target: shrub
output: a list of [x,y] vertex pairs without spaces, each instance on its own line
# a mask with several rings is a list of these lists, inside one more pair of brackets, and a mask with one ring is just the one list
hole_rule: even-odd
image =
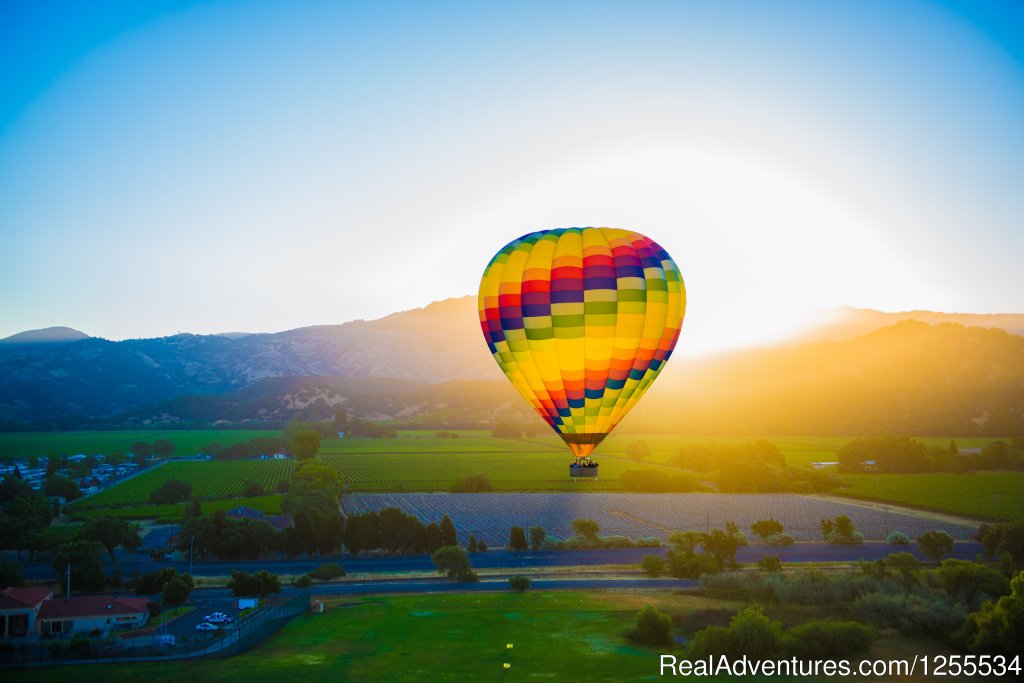
[[313,584],[313,580],[311,576],[307,573],[299,577],[293,581],[293,586],[300,588],[308,588]]
[[510,588],[515,591],[524,592],[529,589],[531,585],[531,581],[528,577],[519,575],[509,577],[508,581]]
[[778,533],[776,534],[772,534],[764,538],[764,542],[769,546],[793,546],[796,540],[789,533]]
[[695,633],[688,649],[688,655],[692,658],[705,658],[711,656],[724,656],[734,659],[745,656],[751,659],[775,659],[783,657],[786,651],[786,641],[781,622],[769,619],[760,608],[748,607],[734,616],[726,628],[712,626]]
[[910,545],[910,538],[904,533],[895,529],[887,535],[887,543],[891,545]]
[[636,539],[635,546],[639,548],[658,548],[662,547],[662,541],[656,537],[643,537]]
[[778,520],[772,519],[766,519],[757,521],[751,525],[751,530],[755,535],[764,540],[771,536],[784,533],[784,527]]
[[266,491],[262,485],[255,481],[251,480],[245,483],[243,490],[243,495],[246,497],[256,497],[266,495]]
[[524,529],[519,526],[513,526],[510,530],[510,536],[508,544],[508,549],[512,551],[525,551],[529,548]]
[[967,614],[963,607],[929,591],[919,591],[911,593],[892,594],[876,592],[864,594],[854,601],[851,608],[854,615],[861,621],[873,624],[880,627],[895,628],[903,635],[914,636],[949,632],[954,630],[965,621]]
[[465,552],[459,545],[449,545],[439,549],[432,554],[431,558],[438,572],[460,582],[475,582],[479,580],[478,576],[472,569],[468,558]]
[[541,550],[544,544],[546,538],[546,534],[544,528],[540,526],[532,526],[529,530],[530,550],[536,551]]
[[627,639],[636,644],[646,646],[664,646],[673,644],[671,619],[665,614],[657,610],[652,605],[646,605],[637,616],[634,626],[623,634]]
[[664,574],[666,569],[666,563],[663,557],[656,555],[647,555],[642,559],[641,568],[646,575],[652,578],[656,578]]
[[984,565],[963,560],[947,559],[941,563],[935,574],[943,589],[955,599],[960,600],[973,609],[979,608],[983,602],[1010,594],[1010,582],[1004,574]]
[[608,536],[603,536],[598,539],[600,547],[605,548],[630,548],[634,547],[634,543],[627,537],[619,535],[612,535]]
[[863,624],[853,621],[812,620],[791,628],[787,632],[790,654],[800,659],[836,659],[848,657],[863,652],[875,637],[872,629]]
[[336,563],[326,563],[319,566],[315,569],[309,572],[310,578],[320,581],[332,581],[347,575],[344,569]]
[[759,559],[757,563],[758,567],[762,572],[769,573],[773,573],[781,571],[782,567],[781,562],[778,556],[768,555],[770,556],[765,556]]
[[697,579],[707,574],[715,574],[719,572],[719,565],[714,556],[706,553],[697,553],[678,550],[670,550],[667,555],[668,559],[668,573],[675,578]]
[[825,537],[826,542],[833,545],[863,545],[864,539],[862,532],[854,531],[848,535],[840,534],[838,531],[834,531]]

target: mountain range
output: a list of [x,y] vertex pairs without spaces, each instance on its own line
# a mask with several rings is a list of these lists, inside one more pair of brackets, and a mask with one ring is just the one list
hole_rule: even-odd
[[[0,429],[45,429],[147,427],[277,426],[297,415],[316,420],[343,406],[352,416],[434,428],[485,426],[501,419],[527,423],[537,420],[503,377],[480,339],[474,297],[461,297],[374,320],[304,328],[273,334],[182,335],[112,342],[65,328],[26,332],[0,341]],[[674,357],[638,409],[623,422],[623,431],[675,431],[694,434],[966,434],[1009,435],[1024,431],[1024,314],[985,315],[920,312],[893,313],[844,308],[827,315],[828,322],[789,343],[700,358]]]

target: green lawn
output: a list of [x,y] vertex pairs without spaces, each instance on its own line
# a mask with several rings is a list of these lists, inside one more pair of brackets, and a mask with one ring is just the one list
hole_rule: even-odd
[[[516,681],[520,680],[595,681],[657,680],[659,653],[631,646],[619,635],[647,599],[642,596],[569,592],[507,593],[431,595],[353,599],[341,606],[332,606],[325,614],[297,617],[278,634],[241,656],[202,662],[165,662],[130,665],[99,665],[7,671],[5,680],[41,683],[75,682],[164,683],[192,680],[214,683],[233,681],[291,681],[335,683],[346,681]],[[651,599],[683,603],[693,598],[669,596]]]
[[972,517],[987,521],[1024,520],[1024,472],[987,471],[967,474],[933,473],[925,474],[843,474],[852,487],[836,490],[837,495],[888,502]]
[[[155,519],[168,522],[180,521],[184,516],[188,503],[180,503],[171,505],[144,505],[124,507],[85,509],[80,510],[72,507],[70,511],[73,519],[84,521],[89,518],[111,515],[125,519]],[[202,505],[203,512],[208,514],[222,510],[226,511],[241,506],[249,507],[271,515],[280,514],[283,495],[278,494],[269,496],[203,500]]]
[[175,456],[189,456],[197,454],[206,445],[216,441],[225,446],[259,437],[278,437],[284,434],[279,430],[174,430],[170,431],[141,430],[135,431],[24,432],[14,432],[0,433],[0,459],[25,458],[36,456],[85,454],[107,454],[114,450],[129,451],[131,444],[137,441],[151,442],[160,439],[175,443]]

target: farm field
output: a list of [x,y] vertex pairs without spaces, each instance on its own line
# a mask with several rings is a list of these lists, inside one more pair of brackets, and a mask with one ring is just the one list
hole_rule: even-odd
[[[110,515],[129,520],[155,519],[161,522],[179,522],[184,517],[187,503],[165,505],[144,505],[125,507],[104,507],[93,509],[71,509],[71,517],[76,520],[83,520]],[[204,514],[210,514],[221,510],[226,511],[241,506],[252,508],[270,515],[280,514],[283,494],[265,496],[206,500],[201,503]]]
[[23,432],[0,432],[0,459],[26,458],[36,456],[84,454],[88,455],[107,454],[114,450],[129,451],[131,444],[138,441],[152,442],[161,439],[175,443],[175,457],[196,455],[203,446],[216,441],[225,446],[259,437],[283,436],[281,430],[174,430],[170,431],[140,430],[134,431]]
[[108,506],[127,506],[147,503],[151,493],[171,479],[183,481],[192,485],[194,494],[200,497],[215,496],[229,496],[241,494],[247,481],[255,481],[268,491],[273,491],[278,482],[290,478],[294,464],[292,460],[169,461],[145,471],[134,477],[72,504],[72,510]]
[[507,544],[510,526],[543,526],[548,533],[564,539],[572,535],[572,521],[578,517],[592,518],[600,524],[602,535],[621,535],[633,539],[651,536],[666,540],[673,531],[699,530],[723,526],[728,521],[734,521],[749,535],[750,524],[760,519],[775,518],[799,541],[821,541],[819,519],[848,515],[867,540],[884,540],[890,530],[900,530],[912,538],[930,529],[943,529],[959,540],[970,540],[977,529],[972,525],[948,523],[914,515],[859,505],[841,499],[789,494],[671,494],[593,493],[586,495],[551,493],[434,494],[412,493],[357,493],[342,497],[342,507],[347,514],[398,507],[428,523],[448,514],[455,526],[461,544],[466,544],[471,533],[493,547]]
[[905,505],[976,518],[986,521],[1024,521],[1024,472],[985,471],[965,474],[939,473],[917,474],[846,474],[842,475],[852,486],[836,491],[839,495]]
[[[743,605],[734,601],[680,594],[622,594],[587,591],[443,594],[328,600],[325,614],[299,616],[270,638],[243,654],[226,659],[14,669],[5,673],[9,682],[58,683],[72,679],[80,683],[105,683],[113,679],[125,683],[175,683],[182,680],[200,680],[211,683],[245,680],[273,683],[301,680],[305,683],[334,683],[376,681],[515,681],[519,680],[596,681],[658,680],[659,652],[676,652],[678,648],[647,649],[633,646],[620,635],[647,603],[670,615],[684,617],[698,610],[738,611]],[[921,653],[949,655],[949,649],[932,640],[889,637],[874,642],[865,657],[911,657]],[[789,626],[813,616],[826,616],[791,607],[768,605],[765,613]],[[736,677],[702,677],[707,681],[736,681]],[[784,679],[747,676],[742,679],[757,682]]]

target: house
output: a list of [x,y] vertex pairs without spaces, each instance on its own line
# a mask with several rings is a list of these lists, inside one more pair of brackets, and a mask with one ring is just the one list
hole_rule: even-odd
[[142,628],[149,616],[146,599],[140,598],[105,596],[74,596],[69,599],[60,598],[43,600],[36,617],[37,632],[41,635],[83,633],[97,631],[105,633],[113,630]]
[[22,636],[27,636],[35,631],[35,626],[37,614],[44,601],[51,597],[53,593],[51,589],[9,587],[0,592],[0,640]]

